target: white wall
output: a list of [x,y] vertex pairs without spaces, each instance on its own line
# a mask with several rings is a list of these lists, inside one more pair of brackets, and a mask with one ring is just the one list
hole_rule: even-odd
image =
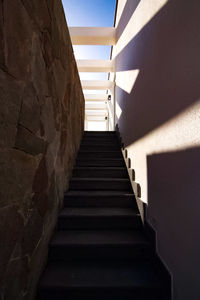
[[170,270],[173,276],[173,291],[175,300],[200,300],[199,280],[200,276],[200,236],[199,232],[200,224],[200,120],[200,12],[200,2],[196,0],[191,1],[181,0],[119,0],[116,21],[118,37],[118,42],[112,51],[116,61],[116,112],[118,126],[136,174],[136,181],[140,183],[142,195],[140,199],[148,205],[148,220],[157,232],[157,245],[159,254]]

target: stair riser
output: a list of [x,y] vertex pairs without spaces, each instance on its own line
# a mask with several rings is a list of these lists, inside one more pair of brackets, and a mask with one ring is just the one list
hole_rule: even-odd
[[82,289],[80,288],[75,288],[74,290],[66,289],[58,288],[60,289],[51,289],[51,288],[44,290],[40,289],[40,293],[38,296],[38,300],[77,300],[83,299],[90,300],[148,300],[170,300],[169,296],[165,294],[157,288],[148,288],[142,286],[136,289],[128,289],[111,288],[91,288],[93,289],[87,288]]
[[97,136],[102,135],[108,135],[108,136],[112,135],[116,136],[116,131],[84,131],[84,136],[87,135],[91,136],[95,135],[99,135]]
[[113,138],[117,139],[117,138],[116,134],[100,134],[94,133],[96,134],[85,134],[84,133],[83,138],[110,138],[108,139]]
[[90,198],[86,196],[66,196],[64,201],[65,207],[128,207],[132,208],[132,207],[136,208],[136,204],[134,196],[130,197],[126,197],[112,196],[106,197],[94,196]]
[[114,139],[101,139],[85,138],[84,140],[83,138],[81,145],[94,145],[98,146],[97,145],[101,146],[105,145],[118,146],[119,148],[119,144],[118,140]]
[[122,159],[118,159],[114,160],[115,161],[109,159],[97,160],[91,160],[93,159],[87,160],[81,160],[77,159],[76,164],[77,168],[79,166],[94,166],[99,167],[97,166],[108,167],[112,167],[110,166],[117,167],[124,167],[124,161]]
[[119,190],[123,191],[123,190],[127,191],[131,191],[131,186],[129,181],[124,182],[112,181],[100,181],[100,180],[95,182],[91,181],[88,180],[88,181],[71,180],[70,182],[69,189],[72,190]]
[[132,246],[130,245],[122,247],[118,246],[90,246],[78,247],[80,246],[65,247],[51,246],[49,253],[49,259],[56,260],[82,260],[86,259],[93,260],[100,260],[104,259],[108,260],[121,259],[133,259],[131,260],[140,259],[147,259],[153,256],[153,250],[149,247],[141,245],[136,245]]
[[125,168],[120,170],[110,169],[104,169],[96,168],[94,169],[74,169],[73,173],[73,177],[80,177],[85,178],[83,177],[101,178],[128,178],[128,174],[126,169]]
[[88,135],[84,135],[82,139],[83,140],[89,140],[89,139],[94,140],[98,140],[98,141],[103,140],[107,140],[114,141],[112,140],[118,141],[118,137],[115,135],[109,135],[111,136],[107,135],[93,136]]
[[129,229],[133,228],[137,229],[142,228],[141,218],[139,216],[137,217],[129,217],[131,218],[125,217],[127,218],[121,217],[99,217],[95,218],[89,217],[71,217],[61,218],[61,216],[58,220],[58,229],[60,230],[75,229],[106,229]]
[[80,151],[120,151],[119,145],[106,145],[98,144],[100,145],[93,144],[89,144],[91,145],[81,145],[80,147]]
[[80,152],[79,151],[78,158],[81,159],[85,159],[89,158],[93,159],[100,158],[122,158],[122,153],[119,151],[112,151],[102,152],[104,151],[100,152],[90,152],[91,150],[90,151]]

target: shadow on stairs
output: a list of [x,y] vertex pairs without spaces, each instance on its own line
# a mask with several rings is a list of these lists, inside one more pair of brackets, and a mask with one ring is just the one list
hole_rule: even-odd
[[38,300],[64,299],[71,300],[85,299],[90,300],[125,300],[129,299],[140,300],[170,300],[170,283],[166,274],[160,266],[155,251],[155,245],[152,245],[145,234],[139,213],[117,137],[116,132],[85,132],[80,148],[69,189],[65,196],[64,207],[58,218],[57,230],[50,244],[48,263],[40,280],[38,290]]

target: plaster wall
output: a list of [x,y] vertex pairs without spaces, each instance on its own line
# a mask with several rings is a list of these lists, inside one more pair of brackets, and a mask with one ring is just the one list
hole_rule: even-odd
[[118,0],[116,22],[118,42],[113,49],[113,57],[116,63],[116,116],[119,130],[131,161],[131,167],[135,170],[136,180],[141,186],[141,200],[147,204],[147,219],[157,232],[157,252],[173,276],[173,300],[200,300],[199,280],[200,276],[200,236],[199,232],[200,224],[200,187],[199,183],[200,173],[200,72],[200,62],[199,58],[200,48],[200,5],[198,0],[191,1],[175,0],[171,1],[161,0]]

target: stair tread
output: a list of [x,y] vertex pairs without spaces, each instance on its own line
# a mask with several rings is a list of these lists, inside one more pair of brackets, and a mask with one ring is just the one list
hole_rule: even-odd
[[116,131],[89,131],[85,130],[84,133],[85,134],[109,134],[107,135],[112,134],[116,134]]
[[86,170],[90,169],[88,170],[114,170],[112,171],[117,170],[126,170],[126,167],[116,167],[118,166],[114,167],[111,167],[107,166],[109,167],[104,166],[100,167],[102,166],[97,167],[89,166],[75,166],[73,170],[77,170],[75,169],[80,170],[78,169],[82,170],[86,169]]
[[80,150],[77,157],[78,159],[83,158],[94,158],[92,159],[101,158],[122,158],[122,154],[121,151],[98,151],[84,150],[86,151],[81,150],[81,152]]
[[118,140],[116,136],[97,136],[99,137],[95,136],[84,136],[82,140],[82,142],[86,142],[84,141],[89,142],[87,141],[91,142],[91,141],[95,143],[98,142],[105,143],[103,142],[108,143],[106,142],[110,143],[114,142],[116,145],[118,142]]
[[108,246],[110,245],[115,246],[140,245],[144,245],[149,246],[149,243],[145,235],[141,231],[135,230],[79,230],[61,230],[56,233],[53,238],[51,242],[51,246],[77,246],[75,245],[82,246],[88,246],[86,245],[94,246],[103,245]]
[[158,288],[162,286],[162,280],[155,270],[153,263],[149,262],[128,262],[123,261],[111,262],[88,262],[90,261],[82,262],[65,262],[50,262],[48,265],[40,282],[40,287],[53,289],[56,288],[72,289],[83,288],[113,288],[117,289],[124,288]]
[[112,145],[114,143],[115,145],[119,145],[119,143],[117,139],[118,138],[112,137],[83,137],[82,141],[83,145],[85,143],[93,143],[91,144],[95,145],[97,144],[102,145],[102,143],[105,143],[105,145],[109,145],[108,144]]
[[[99,157],[95,158],[88,158],[90,157],[84,158],[83,157],[79,158],[77,156],[76,165],[77,166],[94,166],[98,167],[99,165],[102,166],[109,166],[122,167],[126,164],[125,163],[123,158],[103,158]],[[84,165],[79,165],[79,164],[83,164]]]
[[137,209],[131,208],[105,207],[96,208],[96,207],[71,207],[67,208],[64,208],[59,215],[59,217],[106,217],[119,217],[117,216],[124,217],[128,217],[139,216],[139,213]]
[[127,178],[117,178],[113,177],[113,178],[108,177],[110,178],[97,177],[93,178],[89,177],[74,177],[70,180],[73,181],[92,181],[94,182],[99,181],[112,182],[110,181],[123,182],[129,182],[129,179]]
[[100,158],[102,157],[94,158],[81,158],[83,157],[79,158],[77,157],[78,160],[98,160],[96,159],[101,160],[108,160],[117,161],[121,160],[119,161],[124,161],[123,156],[122,158],[118,157],[120,158]]
[[112,191],[106,190],[107,191],[102,190],[98,191],[99,190],[84,191],[86,190],[71,190],[66,193],[65,196],[86,196],[90,197],[97,196],[105,197],[114,196],[120,196],[127,197],[134,196],[133,192],[122,191],[118,190],[116,191],[110,190]]
[[121,151],[118,147],[117,150],[108,150],[110,149],[102,150],[91,150],[93,149],[89,150],[80,150],[79,153],[90,153],[88,152],[95,153],[100,153],[104,152],[102,153],[106,152],[110,152],[108,153],[112,152],[117,153],[121,153]]
[[[93,158],[85,157],[77,157],[77,163],[78,161],[87,162],[95,162],[99,163],[101,162],[105,162],[105,161],[109,163],[110,162],[122,162],[124,165],[124,160],[122,156],[122,158],[118,157],[120,158],[103,158],[99,157],[95,158],[91,157]],[[115,166],[118,167],[118,165]],[[90,166],[89,164],[88,166]]]
[[137,207],[136,201],[133,192],[125,190],[121,191],[121,190],[116,191],[116,190],[72,190],[65,194],[65,207],[120,207]]

